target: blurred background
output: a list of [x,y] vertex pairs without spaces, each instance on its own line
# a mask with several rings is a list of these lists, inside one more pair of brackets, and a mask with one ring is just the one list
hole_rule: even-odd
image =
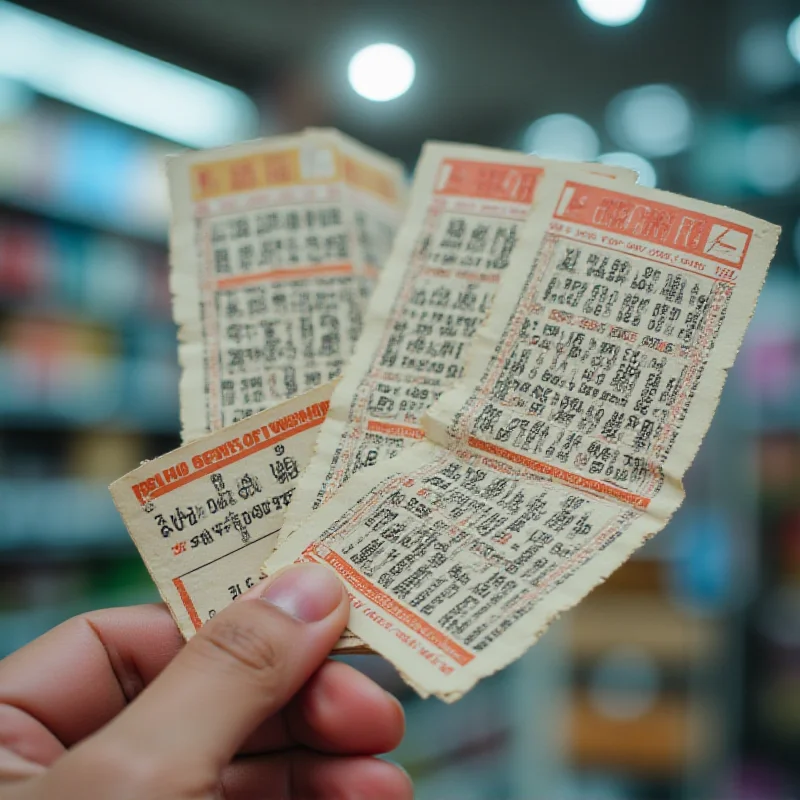
[[643,183],[736,207],[782,225],[785,233],[714,425],[687,480],[688,501],[663,533],[557,626],[515,666],[486,681],[455,706],[419,700],[375,657],[357,661],[403,697],[408,713],[408,740],[394,756],[412,772],[421,800],[787,800],[800,797],[800,111],[800,5],[790,0],[537,0],[390,2],[383,0],[54,0],[0,5],[0,651],[3,656],[74,613],[101,606],[153,600],[157,596],[113,508],[106,486],[113,478],[178,444],[176,343],[167,287],[167,201],[161,161],[169,153],[318,125],[333,125],[413,167],[424,139],[454,140],[635,167]]

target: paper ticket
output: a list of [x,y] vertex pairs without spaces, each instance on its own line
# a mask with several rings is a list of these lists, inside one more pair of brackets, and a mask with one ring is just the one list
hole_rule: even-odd
[[364,307],[398,227],[405,204],[404,178],[400,164],[332,130],[310,130],[297,135],[259,140],[226,148],[186,154],[167,160],[172,207],[171,248],[173,311],[179,334],[181,416],[184,442],[228,425],[338,376],[361,332]]
[[161,595],[188,640],[205,622],[258,581],[260,566],[273,549],[300,474],[310,458],[319,428],[327,412],[333,385],[328,383],[191,443],[146,463],[110,485],[112,497]]
[[363,334],[334,394],[328,419],[321,430],[318,445],[280,537],[285,539],[312,510],[326,500],[356,472],[371,467],[423,438],[420,419],[441,393],[462,377],[471,338],[487,315],[518,242],[521,227],[534,205],[538,184],[546,172],[565,168],[576,174],[599,174],[633,184],[637,175],[632,171],[591,164],[567,165],[514,152],[456,144],[427,143],[417,167],[408,212],[387,267],[369,307]]
[[778,228],[742,213],[658,191],[561,176],[545,176],[537,190],[537,208],[525,224],[490,315],[473,340],[469,364],[458,386],[443,394],[422,422],[426,440],[368,471],[358,472],[272,555],[268,572],[297,559],[329,564],[346,582],[352,601],[350,630],[394,663],[419,691],[454,701],[478,681],[521,655],[559,614],[576,604],[664,525],[684,498],[682,479],[705,434],[754,307],[777,241]]

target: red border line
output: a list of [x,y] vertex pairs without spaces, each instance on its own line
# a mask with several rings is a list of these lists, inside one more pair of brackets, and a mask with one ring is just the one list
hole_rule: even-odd
[[406,438],[420,440],[424,439],[424,430],[418,427],[391,423],[386,423],[375,420],[369,420],[367,426],[367,431],[393,436],[398,436]]
[[474,655],[417,615],[399,603],[377,587],[337,554],[326,547],[327,553],[323,556],[316,548],[320,545],[316,542],[305,551],[303,555],[315,556],[329,564],[351,584],[360,593],[374,602],[383,610],[433,644],[463,666],[474,659]]
[[649,499],[599,481],[584,477],[578,474],[567,471],[544,462],[538,461],[490,443],[484,442],[471,435],[468,440],[468,446],[529,468],[538,473],[553,477],[566,483],[613,497],[641,509],[646,509],[650,503]]
[[190,619],[196,630],[200,630],[202,626],[202,622],[197,612],[189,594],[183,582],[180,578],[174,578],[173,582],[177,590]]
[[168,493],[174,489],[184,486],[199,478],[224,468],[259,451],[272,446],[285,439],[296,435],[319,425],[324,421],[324,417],[319,419],[315,419],[256,444],[229,457],[206,466],[162,487],[158,487],[148,495],[146,499],[154,499]]
[[316,277],[332,277],[346,275],[352,275],[354,271],[350,263],[323,266],[312,266],[273,270],[258,273],[234,276],[217,280],[214,285],[217,290],[231,289],[256,283],[268,281],[287,281],[304,279]]

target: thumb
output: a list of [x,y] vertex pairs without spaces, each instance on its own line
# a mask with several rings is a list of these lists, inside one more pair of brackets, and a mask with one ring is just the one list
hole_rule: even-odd
[[103,749],[151,759],[154,753],[161,764],[180,765],[180,770],[218,770],[228,763],[247,736],[266,718],[280,710],[324,661],[347,624],[349,606],[342,582],[330,568],[303,563],[285,569],[261,583],[207,623],[144,693],[93,739]]

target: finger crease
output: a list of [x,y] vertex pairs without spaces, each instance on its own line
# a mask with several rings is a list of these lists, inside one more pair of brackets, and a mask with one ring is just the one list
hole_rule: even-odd
[[25,704],[14,699],[4,698],[0,698],[0,705],[16,709],[31,719],[39,725],[66,749],[67,746],[56,733],[49,728],[31,709],[27,708]]
[[126,659],[113,644],[108,643],[105,639],[101,629],[89,618],[84,617],[83,620],[104,650],[113,674],[115,678],[126,703],[129,703],[137,697],[144,688],[145,682],[133,659]]

